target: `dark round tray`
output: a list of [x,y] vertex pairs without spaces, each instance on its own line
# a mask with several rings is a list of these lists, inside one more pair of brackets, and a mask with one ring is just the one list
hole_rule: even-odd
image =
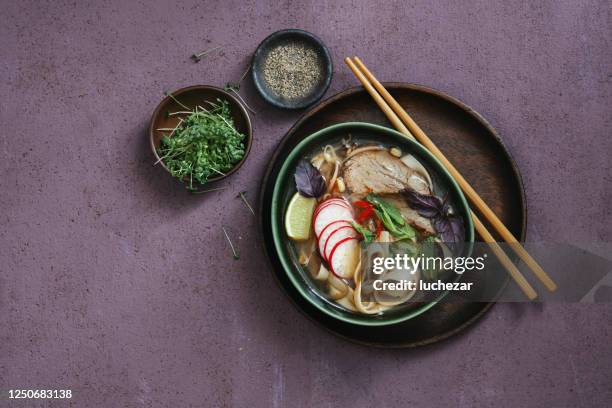
[[[272,264],[275,278],[287,295],[302,312],[329,331],[348,340],[371,346],[392,348],[421,346],[442,340],[462,331],[476,321],[490,309],[493,303],[469,302],[449,294],[436,306],[415,318],[396,325],[381,327],[357,327],[336,320],[322,313],[301,297],[291,284],[281,268],[272,245],[270,215],[272,188],[275,176],[287,153],[303,138],[316,131],[333,124],[350,121],[362,121],[392,127],[367,93],[359,86],[342,92],[322,102],[303,115],[282,139],[272,156],[263,180],[260,195],[260,226],[266,251]],[[515,236],[524,239],[526,227],[526,215],[524,191],[519,171],[497,133],[485,119],[467,105],[439,91],[418,85],[401,83],[384,83],[385,87],[411,115],[421,127],[496,213]]]

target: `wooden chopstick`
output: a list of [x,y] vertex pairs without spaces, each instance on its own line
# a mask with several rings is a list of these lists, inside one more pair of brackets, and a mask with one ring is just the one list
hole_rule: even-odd
[[502,249],[493,237],[473,211],[470,212],[477,232],[481,237],[489,246],[502,265],[529,300],[534,300],[538,296],[535,290]]
[[[484,241],[488,243],[496,256],[527,297],[531,300],[536,298],[537,294],[533,288],[495,241],[493,237],[475,214],[471,212],[472,217],[477,231]],[[414,139],[414,136],[390,106],[385,101],[383,92],[383,98],[366,77],[348,56],[345,61],[350,68],[390,121],[402,134]],[[399,105],[377,80],[374,84],[378,84],[395,103]],[[443,157],[442,153],[436,148],[437,152]],[[435,147],[429,138],[426,139]],[[396,126],[399,122],[404,126]],[[369,72],[366,67],[365,72]],[[371,77],[376,80],[371,73]],[[424,134],[421,129],[421,133]],[[450,163],[445,159],[446,162]]]
[[458,183],[468,198],[484,216],[502,238],[514,251],[548,290],[552,292],[557,289],[557,285],[531,256],[465,179],[443,154],[425,133],[393,97],[389,93],[367,68],[358,57],[354,57],[356,65],[363,73],[408,128],[416,139],[420,142],[440,160]]

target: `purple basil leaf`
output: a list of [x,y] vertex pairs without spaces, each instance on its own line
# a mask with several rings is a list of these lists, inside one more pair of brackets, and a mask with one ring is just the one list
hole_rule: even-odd
[[442,207],[440,211],[441,214],[448,216],[450,216],[451,208],[448,202],[449,193],[447,192],[445,195],[443,200],[442,201]]
[[463,218],[458,216],[450,216],[449,219],[452,229],[454,234],[455,242],[459,243],[463,243],[465,240],[465,230],[463,220]]
[[410,207],[416,211],[420,215],[426,218],[434,218],[442,214],[444,204],[438,197],[431,195],[427,195],[421,194],[413,190],[405,190],[404,195]]
[[304,196],[317,198],[323,194],[326,188],[326,184],[324,179],[320,173],[309,161],[302,159],[297,165],[294,178],[295,178],[296,187],[299,193]]
[[429,195],[421,194],[411,189],[407,189],[403,193],[410,207],[416,211],[419,215],[432,220],[432,224],[442,241],[456,253],[461,251],[465,237],[465,230],[462,218],[451,214],[451,208],[448,202],[448,194],[442,199],[433,195]]
[[440,235],[443,242],[448,243],[458,242],[463,241],[465,232],[463,225],[463,221],[460,217],[452,216],[454,217],[441,216],[437,217],[433,221],[433,225],[436,230]]
[[462,218],[457,216],[441,216],[434,218],[432,224],[440,236],[441,240],[454,250],[454,252],[459,252],[465,238],[465,230]]
[[422,217],[429,218],[429,219],[434,218],[439,215],[439,211],[437,209],[433,209],[423,208],[424,209],[415,208],[418,214],[422,216]]

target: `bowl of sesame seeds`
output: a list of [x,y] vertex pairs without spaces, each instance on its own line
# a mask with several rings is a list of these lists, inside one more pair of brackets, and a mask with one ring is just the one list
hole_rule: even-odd
[[307,107],[320,100],[330,86],[333,70],[332,62],[328,49],[320,39],[311,33],[297,29],[288,29],[275,32],[262,41],[253,55],[251,72],[254,85],[264,100],[277,107],[288,109],[299,109]]

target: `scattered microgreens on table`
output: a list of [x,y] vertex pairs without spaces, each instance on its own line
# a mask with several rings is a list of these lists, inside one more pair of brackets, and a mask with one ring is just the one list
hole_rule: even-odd
[[249,62],[249,64],[244,72],[240,78],[237,82],[230,82],[226,83],[224,89],[229,92],[230,91],[238,92],[240,89],[242,81],[245,79],[252,66]]
[[234,259],[236,260],[240,259],[240,257],[233,244],[225,227],[222,227],[222,229],[227,240],[230,246],[233,256]]
[[173,176],[187,183],[187,188],[192,191],[196,190],[194,183],[204,185],[213,174],[223,175],[230,170],[245,156],[245,135],[239,132],[235,127],[232,119],[228,102],[217,98],[217,103],[207,101],[208,109],[198,105],[192,110],[169,93],[165,93],[185,111],[167,112],[168,117],[181,116],[175,128],[161,128],[156,130],[169,133],[161,138],[160,145],[157,149],[159,159],[156,163],[163,161],[165,165]]
[[246,197],[247,192],[245,191],[240,191],[237,197],[239,197],[244,203],[253,215],[255,215],[254,209],[252,207],[248,201]]
[[217,46],[210,49],[197,53],[192,54],[190,58],[196,63],[200,62],[202,58],[213,52],[222,48],[221,46]]
[[220,187],[214,188],[202,190],[192,191],[193,194],[201,194],[218,191],[224,190],[228,187],[225,186]]
[[243,81],[250,70],[252,65],[250,63],[247,68],[240,78],[238,82],[228,82],[224,87],[225,91],[233,93],[243,104],[249,111],[255,115],[256,113],[246,102],[239,93],[242,81]]

